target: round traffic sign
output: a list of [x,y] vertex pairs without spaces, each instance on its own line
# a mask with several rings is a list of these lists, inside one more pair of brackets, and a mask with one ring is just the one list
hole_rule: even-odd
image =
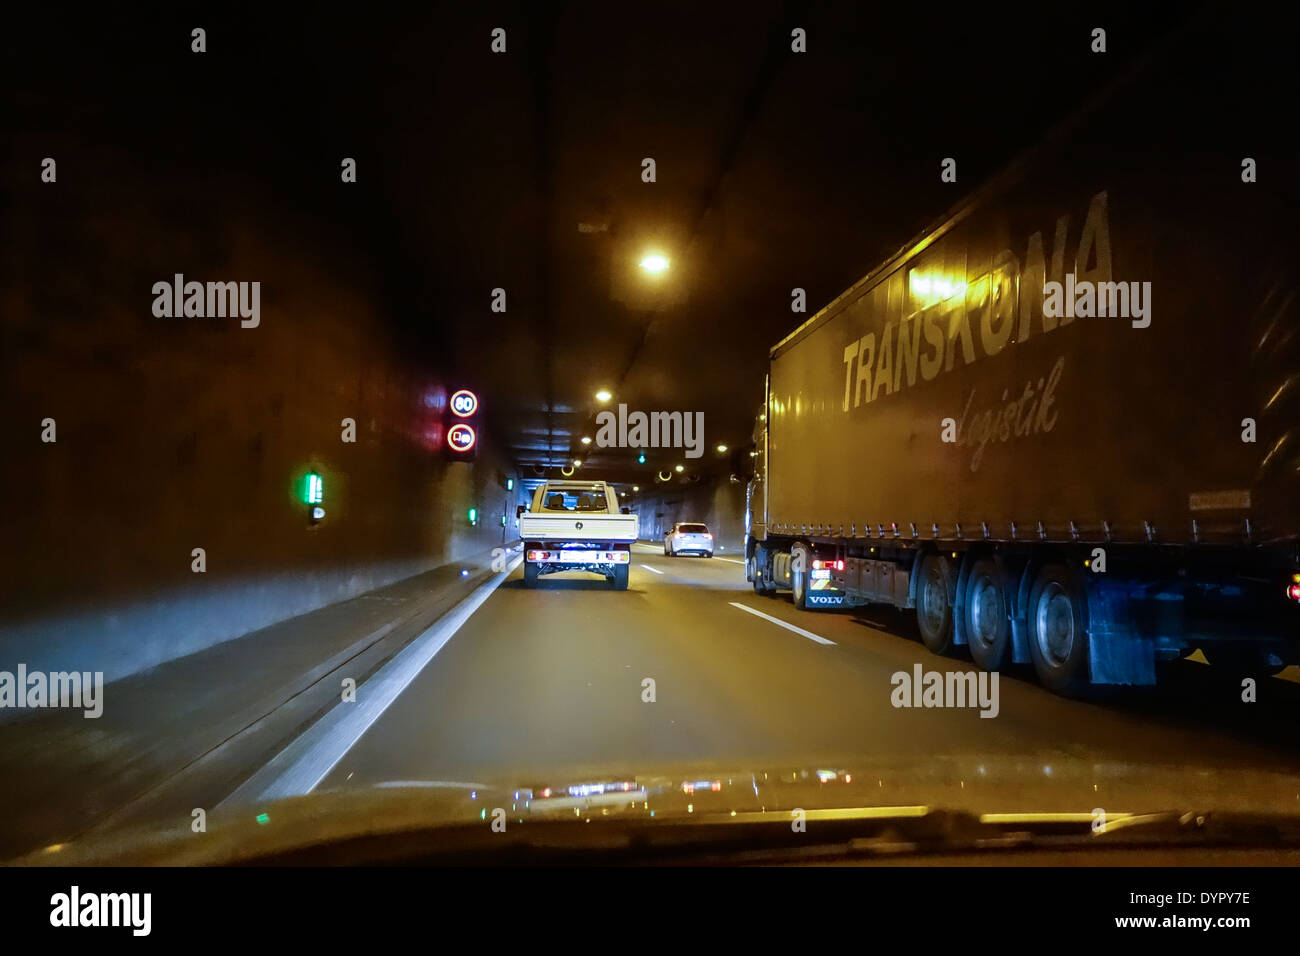
[[454,415],[464,418],[472,416],[478,410],[478,399],[475,393],[467,389],[460,389],[451,396],[450,407]]
[[467,452],[473,448],[476,442],[476,434],[473,427],[465,423],[456,423],[448,430],[447,437],[448,446],[453,450],[459,452]]

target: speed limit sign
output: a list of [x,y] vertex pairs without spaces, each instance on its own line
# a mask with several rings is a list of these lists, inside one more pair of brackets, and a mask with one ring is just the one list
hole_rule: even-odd
[[450,403],[451,410],[457,417],[466,418],[471,416],[478,410],[478,399],[475,393],[467,389],[460,389],[451,396]]

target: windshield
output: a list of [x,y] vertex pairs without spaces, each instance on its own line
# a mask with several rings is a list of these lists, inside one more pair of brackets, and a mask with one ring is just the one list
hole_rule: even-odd
[[[834,834],[843,854],[883,844],[910,860],[984,815],[1005,830],[964,847],[974,855],[1015,848],[1046,819],[1101,829],[1145,813],[1300,815],[1300,294],[1294,33],[1271,21],[1276,5],[1017,5],[537,3],[509,0],[489,16],[475,4],[359,5],[345,18],[212,4],[211,21],[147,18],[120,4],[72,18],[26,3],[5,47],[10,172],[0,183],[0,779],[0,859],[64,860],[101,840],[153,853],[169,833],[183,865],[225,846],[233,863],[282,839],[319,840],[324,865],[396,819],[443,835],[411,844],[443,852],[454,829],[576,821],[599,836],[557,838],[580,862],[710,841],[724,865],[776,836],[719,836],[799,810],[813,823],[911,814],[932,827]],[[1013,895],[983,876],[915,899],[981,898],[994,933],[1014,923]],[[650,939],[632,927],[613,946],[712,945],[702,933]],[[1099,900],[1064,891],[1043,910],[1090,913]],[[585,922],[576,934],[535,933],[532,946],[591,945]],[[319,911],[389,919],[351,896]],[[1258,827],[1253,848],[1286,849],[1285,828]],[[864,930],[882,940],[894,910],[881,903]],[[1190,867],[1214,864],[1205,829]],[[820,840],[780,819],[780,839]]]

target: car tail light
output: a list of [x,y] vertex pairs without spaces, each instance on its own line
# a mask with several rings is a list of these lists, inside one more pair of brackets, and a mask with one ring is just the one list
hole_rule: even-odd
[[[1293,583],[1289,585],[1286,591],[1287,597],[1296,602],[1300,603],[1300,582],[1296,582],[1293,577]],[[1296,575],[1295,578],[1300,578],[1300,575]]]

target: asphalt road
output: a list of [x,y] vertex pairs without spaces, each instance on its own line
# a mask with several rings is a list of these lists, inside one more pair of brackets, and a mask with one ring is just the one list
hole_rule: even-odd
[[[588,775],[649,773],[666,766],[703,765],[738,767],[777,762],[805,765],[860,758],[879,764],[931,754],[1069,760],[1140,768],[1158,766],[1300,770],[1300,749],[1295,744],[1300,684],[1279,677],[1260,684],[1258,703],[1243,703],[1239,686],[1193,660],[1170,666],[1159,689],[1126,690],[1087,700],[1063,700],[1037,685],[1030,668],[1001,675],[997,717],[981,718],[978,708],[898,708],[891,703],[892,675],[920,663],[926,670],[973,669],[967,660],[931,656],[918,641],[908,616],[894,611],[799,612],[786,595],[755,596],[737,559],[666,558],[656,549],[638,545],[627,592],[611,591],[601,579],[575,574],[551,576],[537,590],[526,590],[518,568],[484,601],[320,782],[322,789],[402,781],[547,780]],[[653,681],[653,701],[646,701],[646,680]]]

